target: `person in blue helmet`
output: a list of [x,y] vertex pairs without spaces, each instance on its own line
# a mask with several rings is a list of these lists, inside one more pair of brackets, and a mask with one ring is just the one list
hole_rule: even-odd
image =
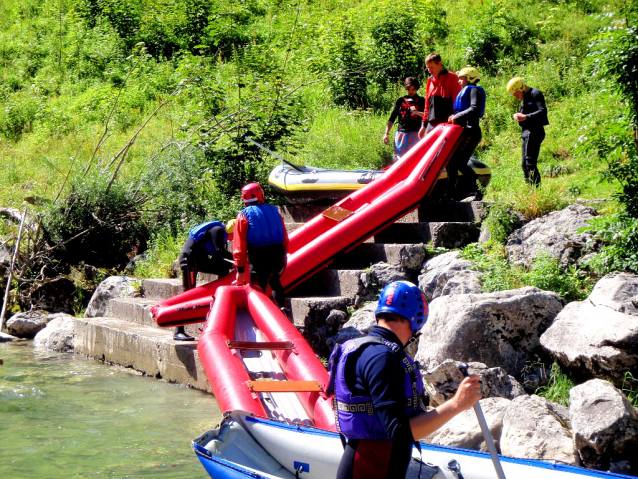
[[472,67],[465,67],[457,75],[461,90],[454,102],[454,114],[448,118],[448,123],[457,124],[463,127],[461,142],[447,165],[448,182],[447,187],[447,198],[455,201],[459,172],[476,185],[475,201],[482,200],[482,191],[478,182],[478,174],[467,164],[471,156],[482,139],[482,134],[479,122],[485,113],[486,95],[484,89],[478,85],[480,78],[479,71]]
[[[231,254],[227,249],[228,234],[224,225],[218,221],[208,221],[192,228],[178,258],[182,276],[182,281],[184,292],[196,287],[198,272],[214,274],[220,277],[226,276],[230,271],[233,263]],[[174,340],[185,341],[192,341],[196,339],[185,332],[184,326],[177,326],[174,335]],[[229,221],[229,225],[234,224]]]
[[379,295],[379,304],[375,312],[377,323],[367,336],[350,340],[335,347],[330,358],[330,381],[328,393],[334,392],[334,403],[337,428],[345,439],[344,453],[338,468],[337,479],[393,479],[405,477],[411,456],[413,442],[433,432],[459,413],[473,405],[481,396],[479,377],[473,374],[462,381],[455,396],[444,404],[427,411],[423,401],[423,383],[416,363],[405,353],[404,348],[415,339],[427,319],[428,306],[423,294],[416,285],[406,281],[399,281],[388,284]]

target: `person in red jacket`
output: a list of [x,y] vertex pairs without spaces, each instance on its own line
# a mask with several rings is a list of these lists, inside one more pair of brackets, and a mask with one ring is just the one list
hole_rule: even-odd
[[425,64],[431,76],[427,79],[425,110],[422,125],[418,135],[421,139],[436,126],[442,123],[446,123],[449,117],[454,114],[454,102],[461,89],[457,75],[453,72],[448,71],[442,63],[441,56],[437,53],[433,53],[426,57]]
[[287,264],[287,254],[286,250],[289,240],[283,219],[274,205],[265,204],[265,197],[262,187],[257,183],[250,183],[242,188],[242,200],[246,206],[237,216],[235,224],[233,242],[233,257],[237,270],[237,274],[235,284],[239,286],[246,284],[245,271],[246,265],[250,263],[252,280],[265,292],[268,285],[272,288],[274,301],[281,308],[285,308],[285,298],[284,291],[280,278]]

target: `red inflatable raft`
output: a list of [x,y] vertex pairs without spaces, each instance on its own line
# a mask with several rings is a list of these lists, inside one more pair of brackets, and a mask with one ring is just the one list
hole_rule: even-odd
[[[462,130],[459,125],[443,124],[434,129],[399,161],[390,167],[384,175],[345,198],[290,234],[288,265],[281,279],[285,289],[290,290],[331,262],[336,254],[348,251],[383,229],[417,207],[432,190],[441,171],[446,165],[459,142]],[[168,299],[150,309],[159,326],[170,326],[201,322],[207,314],[217,288],[231,283],[235,275],[231,274],[221,279],[190,290]]]
[[216,289],[215,299],[198,343],[197,350],[221,410],[226,411],[240,409],[262,417],[269,417],[300,424],[313,425],[322,429],[335,430],[332,403],[324,394],[328,383],[328,373],[303,337],[270,299],[259,290],[251,287],[222,286]]

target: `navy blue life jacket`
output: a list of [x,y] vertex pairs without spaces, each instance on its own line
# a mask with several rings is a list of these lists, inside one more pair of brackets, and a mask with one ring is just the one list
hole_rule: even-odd
[[275,206],[268,204],[259,204],[246,207],[241,212],[247,219],[249,226],[247,234],[247,241],[248,247],[260,247],[278,244],[282,244],[284,240],[284,232],[281,217]]
[[330,358],[330,382],[328,388],[328,394],[335,393],[333,407],[334,407],[337,430],[350,439],[372,439],[377,440],[389,438],[379,417],[375,410],[370,396],[355,396],[348,387],[345,376],[346,366],[351,357],[359,348],[374,344],[382,344],[386,346],[398,356],[403,365],[405,373],[405,393],[407,400],[406,405],[407,415],[411,417],[426,410],[422,402],[423,390],[423,383],[416,363],[395,343],[376,336],[367,336],[349,340],[334,349]]
[[196,226],[189,232],[189,237],[192,238],[195,243],[198,247],[203,247],[207,254],[211,256],[215,256],[217,250],[214,244],[209,240],[202,244],[202,240],[203,240],[207,232],[212,228],[216,226],[222,227],[224,234],[224,242],[228,241],[227,240],[227,234],[224,226],[222,222],[216,221],[209,221]]
[[457,113],[467,110],[471,105],[471,89],[476,88],[480,90],[479,94],[478,115],[479,119],[483,117],[485,112],[486,96],[483,87],[476,85],[466,85],[461,91],[456,98],[454,105],[454,112]]

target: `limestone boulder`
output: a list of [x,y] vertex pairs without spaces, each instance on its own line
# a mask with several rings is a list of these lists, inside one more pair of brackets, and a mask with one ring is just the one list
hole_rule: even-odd
[[294,319],[294,323],[301,331],[303,335],[316,353],[322,356],[328,355],[330,352],[326,345],[326,338],[331,337],[338,333],[342,325],[346,322],[348,318],[346,313],[349,302],[348,298],[338,297],[333,298],[309,298],[297,299],[291,302],[292,311]]
[[418,272],[422,267],[427,258],[428,253],[425,244],[422,243],[418,244],[411,244],[402,246],[399,252],[399,266],[408,271],[414,271]]
[[573,440],[581,460],[585,467],[603,470],[607,470],[614,464],[628,462],[632,474],[638,474],[638,409],[634,408],[621,391],[608,382],[600,379],[594,379],[570,389],[570,409]]
[[472,293],[477,294],[483,292],[480,280],[480,273],[471,269],[473,265],[471,261],[460,259],[460,251],[453,251],[436,256],[425,263],[418,278],[418,283],[419,287],[424,293],[428,302],[440,296],[459,294],[467,294]]
[[564,301],[556,293],[544,291],[534,287],[525,287],[519,289],[492,293],[443,296],[434,299],[430,305],[429,319],[423,328],[416,358],[427,370],[433,369],[448,358],[465,362],[481,362],[490,367],[501,367],[510,375],[519,378],[526,364],[528,357],[540,349],[539,337],[552,323],[557,314],[563,309]]
[[608,275],[599,281],[587,300],[568,304],[557,316],[556,320],[541,337],[540,342],[544,349],[558,362],[570,371],[572,375],[581,380],[596,378],[610,378],[617,386],[621,386],[627,371],[638,377],[638,319],[637,308],[638,276],[625,273]]
[[96,317],[105,316],[109,300],[112,299],[126,297],[135,297],[140,296],[141,283],[136,279],[125,276],[110,276],[100,283],[92,297],[88,305],[85,313],[85,317]]
[[376,318],[374,312],[379,302],[371,302],[353,313],[348,321],[343,326],[339,333],[326,339],[326,346],[331,351],[336,344],[341,344],[347,340],[363,336],[363,335],[367,334],[376,323]]
[[359,290],[355,297],[355,305],[362,305],[367,301],[371,301],[377,299],[379,291],[389,284],[395,281],[411,281],[411,274],[406,269],[399,265],[390,264],[383,262],[379,262],[360,274],[359,285]]
[[73,351],[73,340],[75,336],[75,320],[73,316],[62,313],[59,313],[50,315],[50,320],[45,328],[38,332],[34,338],[34,346],[55,351],[69,352]]
[[[460,362],[446,360],[431,371],[426,371],[421,373],[426,391],[430,399],[430,405],[435,407],[445,402],[453,397],[463,377],[459,369]],[[480,375],[483,398],[494,397],[500,397],[508,399],[512,399],[525,393],[524,389],[513,377],[508,375],[502,368],[489,368],[484,364],[472,361],[468,366],[468,373]]]
[[[474,409],[470,408],[459,414],[435,432],[424,438],[423,442],[433,444],[477,450],[487,451],[488,447],[485,441]],[[503,418],[511,403],[509,399],[493,397],[480,400],[479,402],[496,448],[500,451],[500,441],[503,425]]]
[[570,464],[579,465],[579,460],[572,439],[571,433],[565,420],[563,411],[556,412],[562,408],[536,395],[529,396],[525,395],[514,399],[508,407],[503,419],[503,429],[501,437],[501,450],[503,454],[521,458],[548,460],[554,460]]
[[6,321],[6,329],[9,334],[21,338],[32,338],[40,331],[45,328],[49,320],[49,314],[45,311],[33,310],[26,312],[18,313],[14,315]]
[[513,232],[508,238],[506,248],[510,261],[514,264],[519,264],[531,266],[540,251],[545,251],[553,257],[558,258],[563,266],[576,263],[579,258],[588,252],[586,246],[587,242],[592,239],[592,232],[578,233],[579,229],[588,226],[587,221],[598,215],[596,211],[590,207],[576,204],[559,211],[555,211],[534,220]]

